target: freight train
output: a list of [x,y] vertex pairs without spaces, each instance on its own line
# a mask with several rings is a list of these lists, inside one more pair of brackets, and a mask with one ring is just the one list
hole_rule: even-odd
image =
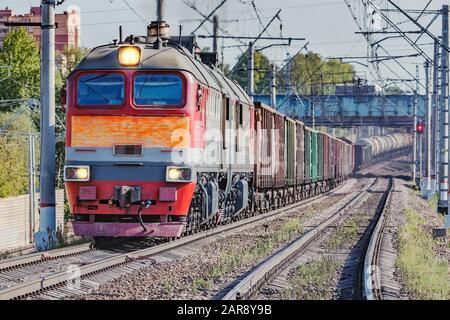
[[167,36],[167,25],[163,23],[152,23],[145,38],[130,36],[125,41],[121,40],[95,48],[80,62],[68,79],[65,93],[66,105],[66,155],[64,175],[70,210],[73,215],[73,228],[76,235],[98,237],[176,237],[278,208],[329,190],[342,183],[354,170],[354,147],[349,143],[305,126],[302,122],[292,119],[261,103],[254,103],[239,85],[227,77],[217,66],[217,54],[200,53],[190,37],[179,37],[176,41]]
[[354,144],[355,154],[355,170],[358,170],[363,167],[372,164],[376,162],[383,161],[410,151],[412,143],[412,135],[405,133],[397,133],[381,136],[374,136],[357,140]]

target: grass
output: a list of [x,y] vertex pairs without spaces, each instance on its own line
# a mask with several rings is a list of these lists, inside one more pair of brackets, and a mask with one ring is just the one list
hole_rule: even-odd
[[355,221],[351,220],[344,226],[339,226],[337,230],[331,235],[326,245],[329,250],[336,250],[345,248],[354,240],[357,235],[358,227]]
[[442,300],[450,300],[450,274],[449,263],[439,258],[433,249],[436,241],[421,227],[427,222],[422,217],[413,210],[409,209],[405,209],[406,223],[399,229],[399,250],[396,263],[401,272],[408,290],[418,299],[427,300],[431,299]]
[[435,193],[433,196],[433,197],[428,200],[428,204],[431,209],[436,210],[439,197],[438,193]]
[[204,289],[211,289],[213,284],[212,283],[210,280],[207,280],[203,278],[195,278],[193,282],[193,287],[194,291],[196,291]]
[[164,283],[163,288],[163,292],[167,295],[172,295],[172,292],[173,294],[175,288],[173,284],[169,281],[166,280]]
[[237,247],[220,252],[218,263],[213,266],[211,273],[213,277],[220,277],[231,272],[240,266],[250,264],[268,255],[281,243],[286,242],[301,231],[301,224],[299,219],[291,219],[283,224],[280,229],[266,237],[263,237],[255,241],[254,246],[241,248]]
[[291,286],[290,288],[283,289],[280,293],[280,298],[284,300],[327,300],[332,299],[332,293],[329,289],[334,287],[333,282],[334,275],[337,271],[338,263],[337,261],[327,256],[322,256],[320,259],[311,261],[297,267],[292,273],[289,281]]

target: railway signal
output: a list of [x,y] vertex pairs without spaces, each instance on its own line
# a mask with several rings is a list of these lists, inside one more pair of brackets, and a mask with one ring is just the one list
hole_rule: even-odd
[[416,132],[419,134],[423,134],[425,129],[425,124],[423,122],[419,122],[416,127]]

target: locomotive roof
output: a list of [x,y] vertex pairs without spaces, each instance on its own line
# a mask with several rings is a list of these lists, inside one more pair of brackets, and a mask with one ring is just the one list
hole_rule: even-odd
[[188,50],[183,47],[173,47],[169,46],[158,49],[154,49],[152,45],[141,43],[136,43],[133,45],[141,47],[141,62],[138,66],[132,67],[125,67],[119,64],[117,50],[122,46],[126,46],[129,44],[105,45],[94,48],[78,65],[74,71],[79,70],[116,70],[120,69],[143,70],[169,70],[186,71],[192,74],[198,81],[215,89],[225,94],[233,100],[238,100],[247,104],[251,104],[251,100],[242,88],[235,82],[224,75],[220,70],[214,69],[214,70],[195,58]]

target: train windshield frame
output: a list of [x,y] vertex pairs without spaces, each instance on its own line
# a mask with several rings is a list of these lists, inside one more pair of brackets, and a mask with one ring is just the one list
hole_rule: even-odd
[[125,77],[123,74],[119,73],[95,72],[97,73],[84,73],[79,76],[77,80],[77,89],[76,98],[78,107],[87,108],[98,108],[119,107],[124,105],[125,101]]
[[160,73],[151,72],[147,73],[137,73],[133,78],[133,88],[132,92],[134,105],[138,107],[181,108],[183,107],[185,102],[184,95],[185,82],[184,77],[179,74],[171,73]]

